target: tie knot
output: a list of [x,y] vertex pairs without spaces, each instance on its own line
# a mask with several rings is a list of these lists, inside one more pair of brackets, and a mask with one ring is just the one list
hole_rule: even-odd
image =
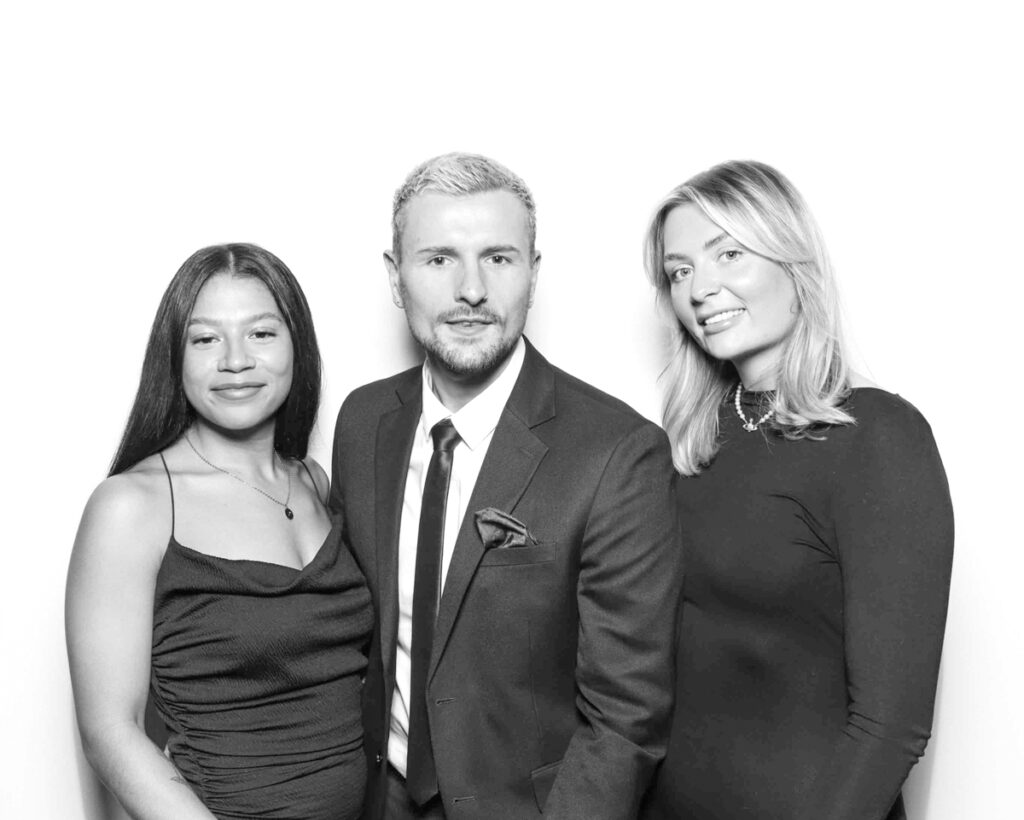
[[434,425],[431,431],[435,452],[440,451],[451,452],[461,439],[450,418],[447,418]]

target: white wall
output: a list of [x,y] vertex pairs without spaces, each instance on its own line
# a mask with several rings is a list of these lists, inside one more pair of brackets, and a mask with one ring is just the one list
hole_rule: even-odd
[[63,579],[80,509],[110,460],[133,395],[149,324],[164,285],[189,252],[216,241],[256,241],[280,255],[301,279],[314,308],[326,364],[327,388],[314,454],[327,459],[334,413],[349,389],[411,363],[402,317],[389,300],[379,252],[388,244],[390,194],[416,161],[453,148],[490,153],[523,175],[537,196],[544,263],[529,334],[551,360],[655,415],[661,337],[641,267],[640,240],[649,209],[673,184],[721,159],[754,157],[779,166],[800,186],[820,217],[842,278],[857,350],[875,380],[913,401],[932,422],[949,474],[957,516],[957,554],[935,736],[907,791],[913,817],[940,820],[1014,817],[1024,732],[1016,696],[1022,668],[1019,507],[1021,448],[1019,374],[1009,366],[1021,320],[1019,57],[1002,4],[975,1],[956,12],[907,3],[845,5],[715,4],[592,3],[577,12],[540,10],[558,3],[367,3],[354,15],[328,3],[182,2],[170,5],[41,2],[3,13],[0,206],[5,293],[3,547],[0,816],[71,820],[116,817],[79,757],[63,643]]

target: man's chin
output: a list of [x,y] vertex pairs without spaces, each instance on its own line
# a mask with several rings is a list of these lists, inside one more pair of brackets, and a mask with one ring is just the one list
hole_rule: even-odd
[[454,376],[463,379],[479,379],[488,377],[503,364],[514,349],[518,341],[518,337],[509,340],[503,340],[486,344],[456,344],[435,342],[425,347],[432,360]]

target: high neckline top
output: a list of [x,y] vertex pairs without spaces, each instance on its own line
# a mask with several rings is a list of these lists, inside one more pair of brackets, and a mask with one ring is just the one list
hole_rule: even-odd
[[854,388],[846,404],[857,423],[823,429],[820,440],[788,440],[765,424],[751,433],[743,429],[730,393],[720,408],[720,451],[706,471],[678,483],[685,578],[678,639],[676,707],[668,752],[642,817],[699,820],[883,820],[904,817],[899,789],[928,739],[942,640],[952,553],[952,514],[944,471],[928,423],[908,401],[878,388]]

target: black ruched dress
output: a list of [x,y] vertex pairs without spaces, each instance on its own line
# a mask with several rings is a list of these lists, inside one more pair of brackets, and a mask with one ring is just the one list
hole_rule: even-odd
[[[731,403],[720,408],[722,448],[707,471],[679,482],[685,572],[677,655],[677,696],[669,748],[640,817],[655,820],[894,820],[905,817],[900,788],[929,737],[949,586],[953,538],[952,513],[944,471],[928,424],[908,402],[883,390],[854,389],[847,406],[858,423],[827,429],[824,440],[789,441],[763,429],[745,432]],[[758,419],[768,406],[768,394],[744,394],[746,417]]]
[[157,577],[154,611],[151,687],[155,705],[170,731],[168,748],[171,759],[206,806],[219,818],[292,818],[296,820],[355,820],[361,811],[365,777],[360,710],[361,679],[366,662],[364,649],[372,628],[371,600],[364,579],[340,537],[341,524],[335,523],[316,556],[303,570],[258,561],[225,559],[188,549],[172,537]]

